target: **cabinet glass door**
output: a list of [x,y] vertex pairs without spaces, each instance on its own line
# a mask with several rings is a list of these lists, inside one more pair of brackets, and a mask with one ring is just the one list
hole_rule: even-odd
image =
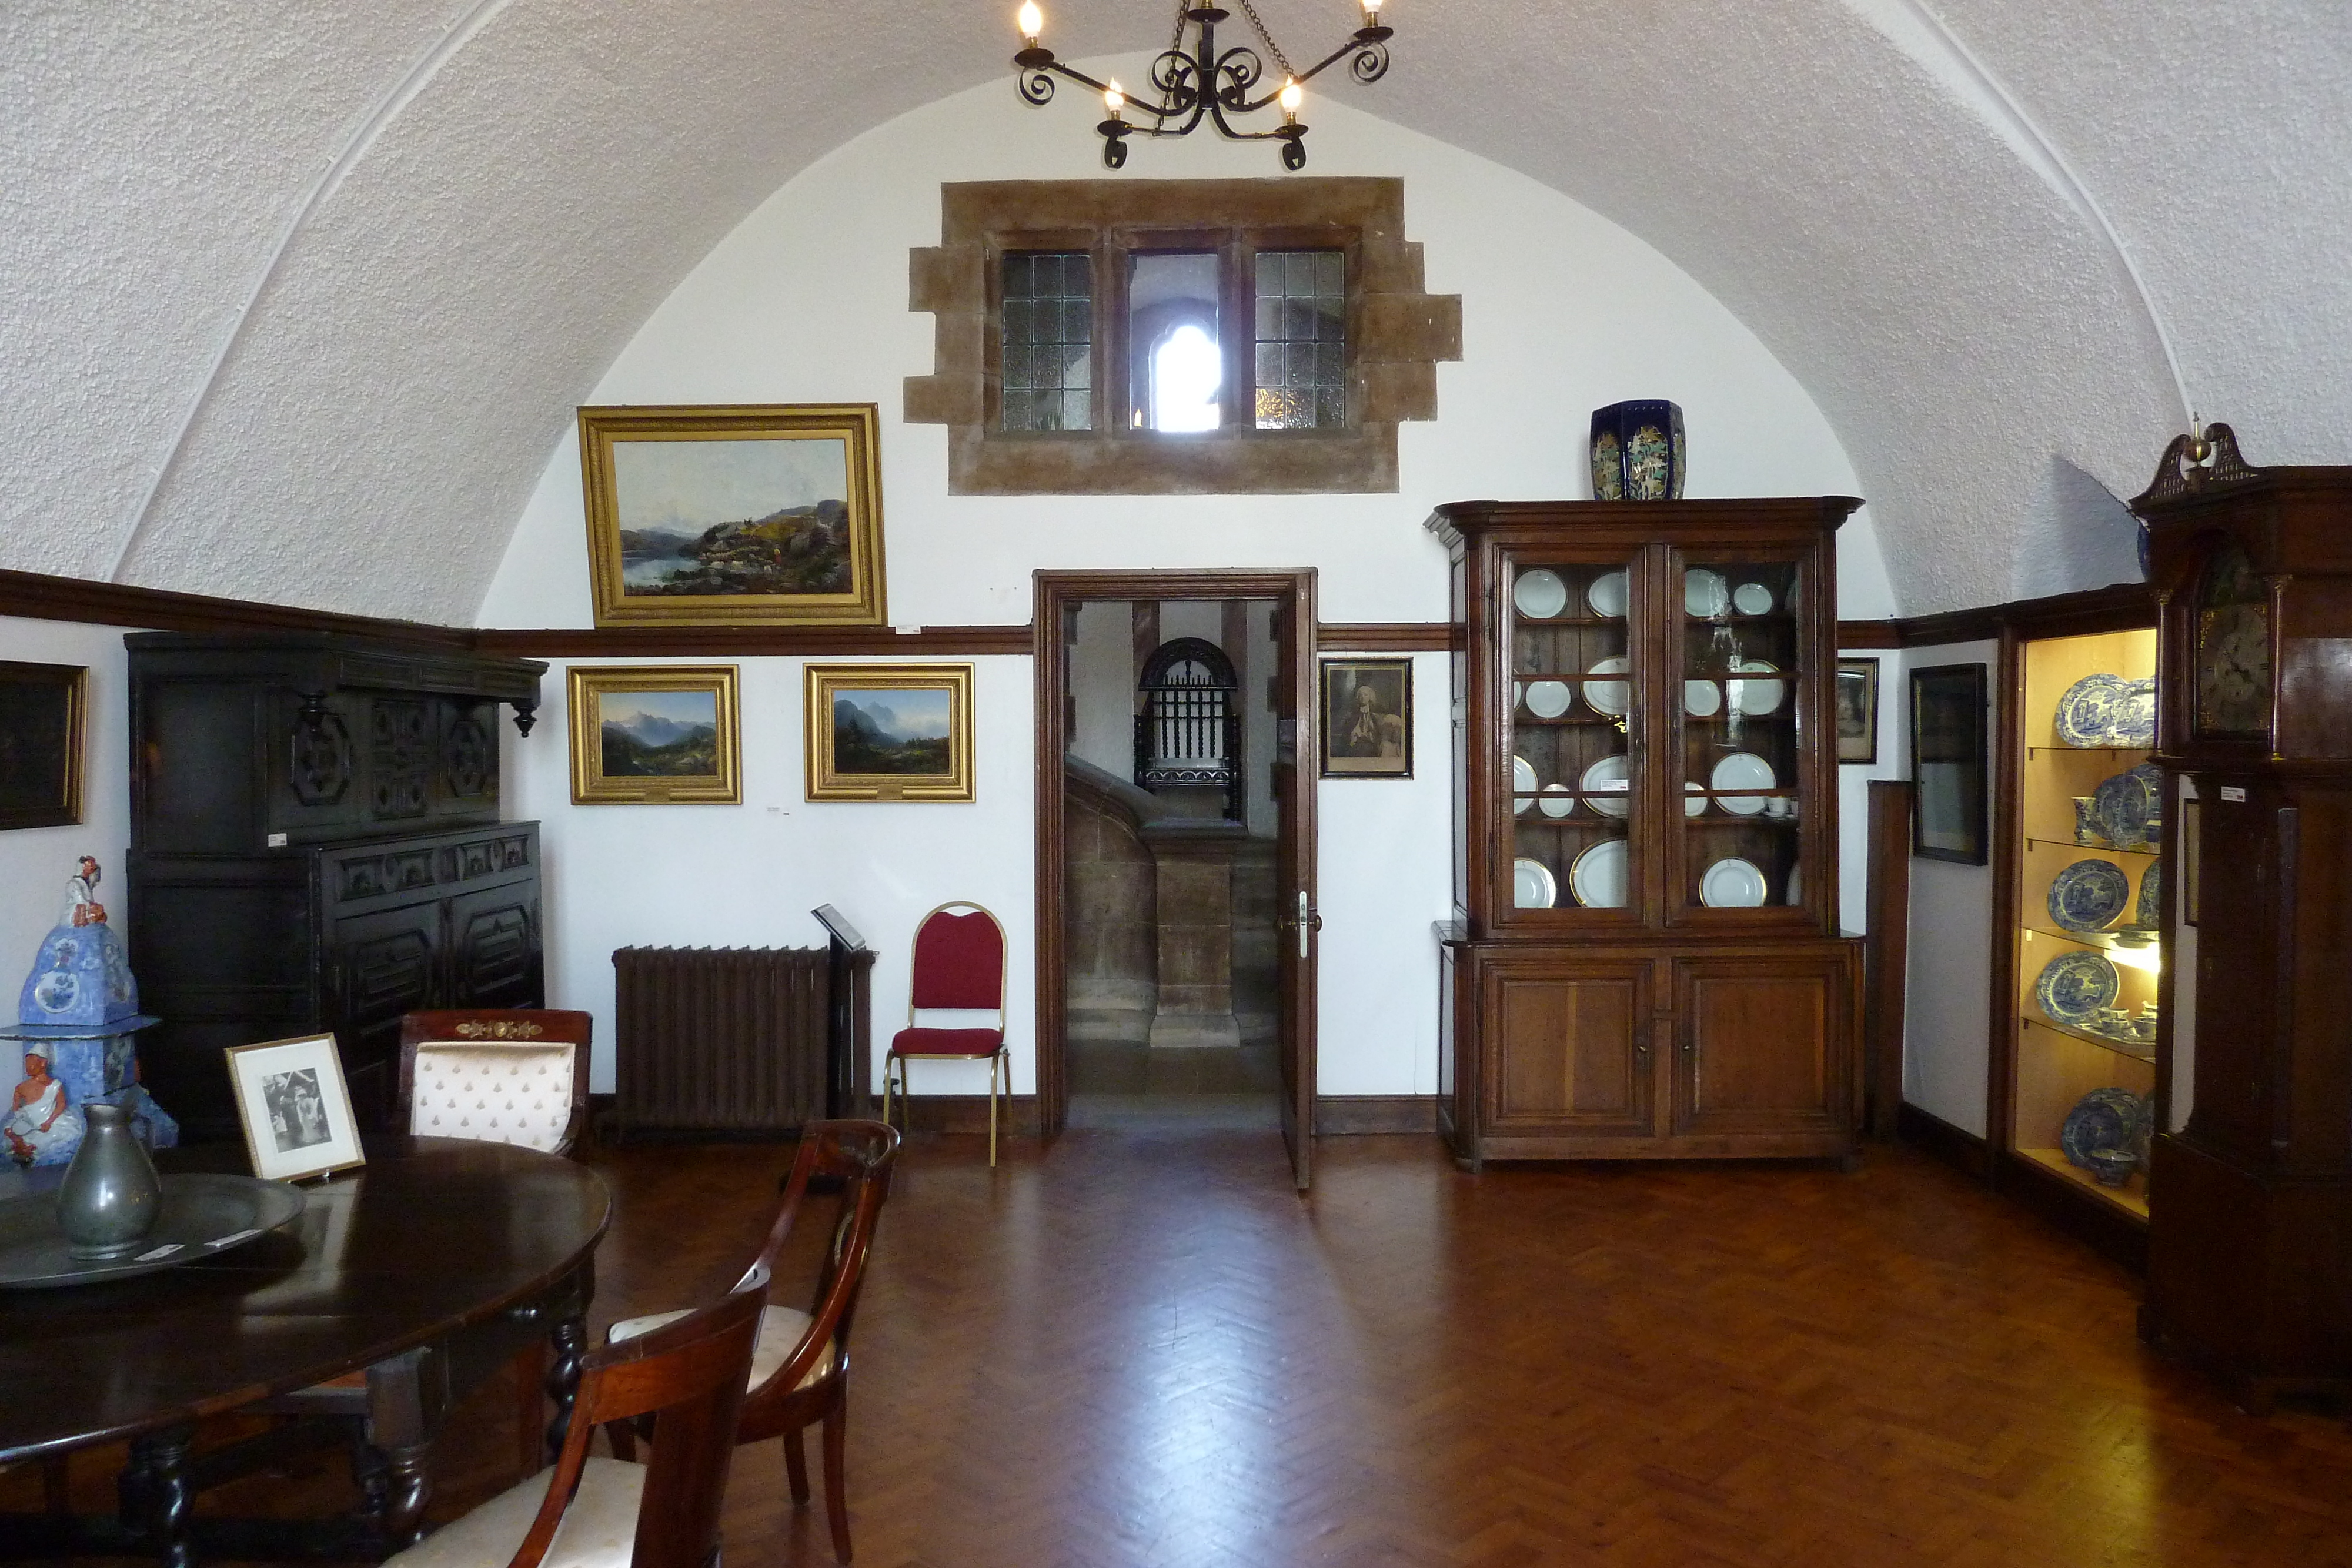
[[1801,667],[1804,576],[1795,559],[1742,559],[1677,552],[1668,579],[1680,634],[1679,693],[1668,694],[1679,726],[1681,776],[1664,784],[1668,795],[1682,792],[1682,812],[1666,811],[1684,831],[1677,870],[1670,872],[1669,904],[1680,908],[1749,909],[1804,904],[1803,823],[1814,803],[1803,798],[1800,742],[1801,682],[1819,674]]
[[1509,826],[1510,863],[1499,887],[1513,911],[1561,910],[1590,913],[1591,918],[1638,918],[1642,858],[1638,751],[1628,741],[1646,689],[1637,623],[1637,557],[1595,560],[1523,556],[1508,560],[1508,754],[1502,763],[1507,801],[1497,819]]

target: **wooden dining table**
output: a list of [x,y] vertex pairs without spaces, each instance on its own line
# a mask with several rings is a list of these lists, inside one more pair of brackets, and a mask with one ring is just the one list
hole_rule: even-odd
[[[0,1559],[89,1553],[154,1556],[181,1568],[202,1557],[380,1557],[416,1540],[431,1491],[430,1456],[448,1410],[543,1335],[551,1345],[549,1452],[561,1442],[577,1385],[597,1246],[612,1218],[611,1192],[598,1172],[566,1158],[498,1144],[390,1135],[365,1143],[366,1166],[307,1187],[304,1212],[282,1228],[200,1262],[111,1283],[0,1292],[0,1464],[64,1455],[85,1446],[129,1440],[117,1515],[79,1518],[61,1511],[0,1513]],[[273,1410],[358,1373],[365,1392],[347,1381],[341,1402],[363,1405],[367,1448],[378,1464],[363,1511],[343,1520],[237,1520],[193,1515],[193,1494],[300,1438],[299,1424],[193,1456],[197,1420],[270,1401]],[[157,1159],[163,1172],[247,1169],[242,1148],[168,1151]],[[0,1198],[22,1189],[23,1176],[0,1176]]]

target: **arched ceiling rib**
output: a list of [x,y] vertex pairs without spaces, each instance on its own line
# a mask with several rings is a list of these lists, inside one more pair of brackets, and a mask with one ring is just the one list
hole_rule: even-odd
[[[674,6],[530,0],[20,2],[0,24],[0,276],[8,279],[0,365],[0,564],[100,577],[137,517],[126,580],[336,608],[460,620],[470,614],[555,434],[635,328],[714,241],[793,172],[870,124],[1005,70],[1008,6],[931,0],[812,7],[766,0]],[[2078,504],[2088,478],[2127,496],[2181,418],[2162,342],[2108,238],[2033,152],[2036,131],[2133,256],[2202,413],[2234,423],[2256,461],[2346,461],[2352,390],[2352,275],[2337,255],[2352,223],[2352,39],[2333,0],[1783,0],[1770,6],[1632,7],[1587,0],[1493,8],[1391,0],[1400,33],[1391,78],[1349,102],[1516,167],[1595,207],[1666,252],[1749,323],[1820,400],[1860,467],[1905,611],[1979,602],[2011,592],[2021,533]],[[1157,44],[1167,23],[1160,7],[1073,0],[1055,5],[1053,45],[1071,57]],[[305,195],[454,28],[463,35],[298,225]],[[1321,0],[1262,7],[1300,57],[1345,27]],[[2025,125],[2006,124],[1929,46],[1939,28],[1958,41]]]

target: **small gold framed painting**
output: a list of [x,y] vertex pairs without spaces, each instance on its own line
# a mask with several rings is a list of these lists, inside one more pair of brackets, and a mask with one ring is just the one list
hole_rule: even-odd
[[740,803],[741,796],[737,665],[677,665],[673,666],[572,667],[569,670],[572,796],[574,803]]
[[267,1180],[297,1180],[359,1166],[365,1164],[334,1036],[325,1033],[226,1049],[226,1064],[254,1174]]
[[877,404],[584,407],[577,411],[596,625],[883,624],[886,615]]
[[822,665],[807,665],[805,704],[808,800],[971,802],[975,798],[971,664]]

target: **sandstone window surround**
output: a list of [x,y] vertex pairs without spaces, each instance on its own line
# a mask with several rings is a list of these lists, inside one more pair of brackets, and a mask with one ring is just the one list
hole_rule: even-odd
[[[1394,493],[1397,489],[1396,423],[1436,417],[1436,361],[1461,358],[1461,298],[1423,293],[1422,246],[1404,238],[1403,181],[1385,178],[1291,178],[1280,180],[985,182],[942,185],[942,245],[910,252],[910,309],[935,315],[935,373],[905,381],[905,421],[949,425],[951,495]],[[1000,413],[1002,260],[1008,253],[1084,250],[1094,256],[1097,279],[1122,277],[1126,256],[1136,250],[1203,245],[1239,249],[1339,248],[1348,255],[1348,411],[1352,423],[1337,428],[1265,430],[1244,426],[1182,434],[1124,428],[1037,432],[1003,430]],[[1115,286],[1096,287],[1095,385],[1106,401],[1126,382],[1125,344]]]

